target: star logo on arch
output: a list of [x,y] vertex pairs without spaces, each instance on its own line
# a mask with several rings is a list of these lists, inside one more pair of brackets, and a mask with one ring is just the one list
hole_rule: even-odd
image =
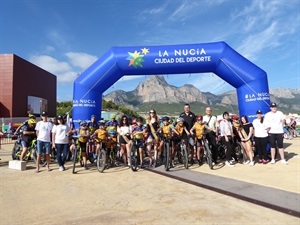
[[132,66],[136,68],[141,67],[143,67],[142,63],[145,61],[144,58],[148,53],[149,55],[149,49],[145,48],[143,48],[142,47],[141,52],[136,51],[136,50],[133,52],[128,52],[128,57],[125,59],[129,60],[129,65],[127,66]]

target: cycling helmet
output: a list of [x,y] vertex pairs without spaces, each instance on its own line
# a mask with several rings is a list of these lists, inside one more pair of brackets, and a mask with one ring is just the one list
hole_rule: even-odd
[[169,121],[169,117],[168,116],[164,116],[162,119],[162,121]]
[[177,123],[181,123],[179,122],[183,123],[184,122],[184,118],[180,117],[177,119]]
[[29,124],[35,125],[36,124],[36,120],[34,119],[29,119],[28,121],[28,125]]
[[110,117],[111,119],[115,118],[114,119],[116,118],[116,114],[111,114]]
[[99,120],[98,123],[99,126],[105,126],[105,121],[103,120]]
[[113,135],[115,135],[117,132],[114,130],[110,130],[109,129],[108,134]]
[[96,118],[96,116],[95,115],[91,115],[91,118]]
[[88,124],[87,121],[83,120],[84,121],[80,121],[80,126],[87,125]]
[[199,115],[196,117],[197,121],[200,120],[202,121],[203,120],[203,116],[201,115]]
[[233,120],[238,120],[238,116],[236,115],[232,115],[231,118]]
[[30,114],[27,116],[31,119],[36,119],[36,116],[34,114]]

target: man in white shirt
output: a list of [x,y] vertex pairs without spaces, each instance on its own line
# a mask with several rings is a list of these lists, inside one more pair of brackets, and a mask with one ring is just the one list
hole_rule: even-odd
[[41,116],[42,120],[37,123],[36,126],[37,146],[37,152],[36,173],[40,172],[39,171],[39,167],[41,158],[41,153],[44,153],[46,157],[47,165],[47,171],[51,171],[50,167],[49,166],[50,162],[50,158],[49,156],[51,149],[51,143],[50,145],[51,139],[51,132],[53,127],[52,123],[47,121],[48,117],[48,116],[47,112],[42,112]]
[[289,163],[285,160],[284,156],[283,141],[283,125],[285,124],[285,120],[284,115],[282,112],[277,110],[277,104],[273,102],[270,106],[270,112],[266,113],[264,121],[264,123],[268,129],[269,136],[269,140],[271,145],[271,158],[272,158],[270,163],[273,164],[275,163],[275,157],[276,145],[277,145],[281,159],[281,163],[285,165]]
[[213,164],[217,163],[217,154],[218,148],[216,142],[216,136],[218,133],[218,126],[217,117],[212,115],[212,109],[209,107],[207,107],[205,113],[206,111],[206,115],[204,116],[203,117],[203,122],[206,123],[210,130],[206,135],[206,138],[211,146],[212,146],[212,150],[211,148],[212,154]]

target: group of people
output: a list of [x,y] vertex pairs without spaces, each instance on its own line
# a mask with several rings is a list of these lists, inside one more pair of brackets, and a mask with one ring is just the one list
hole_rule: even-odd
[[192,112],[189,104],[184,104],[184,110],[179,116],[174,126],[170,121],[170,117],[159,118],[155,110],[151,109],[145,119],[140,117],[132,120],[126,115],[122,115],[119,121],[116,120],[116,115],[112,113],[110,121],[106,122],[102,119],[97,122],[95,115],[92,115],[89,121],[81,121],[78,131],[72,125],[68,125],[63,116],[58,116],[55,121],[49,122],[47,111],[41,114],[41,121],[37,122],[33,115],[29,115],[29,119],[22,124],[22,142],[23,150],[21,156],[21,161],[28,150],[29,143],[35,138],[37,139],[37,155],[36,172],[41,171],[39,166],[42,151],[46,154],[47,170],[51,172],[50,165],[50,159],[49,155],[52,147],[56,149],[56,156],[60,171],[64,171],[67,152],[72,151],[76,147],[72,136],[76,134],[79,136],[78,143],[82,150],[84,168],[88,170],[87,161],[87,156],[88,152],[97,153],[103,144],[108,148],[113,148],[118,150],[117,155],[125,165],[130,165],[130,149],[132,141],[136,141],[139,148],[141,167],[143,167],[145,158],[144,149],[146,149],[146,154],[149,158],[149,167],[155,167],[162,154],[163,139],[168,138],[171,144],[171,160],[175,158],[176,146],[182,139],[189,150],[190,160],[190,164],[194,164],[196,159],[199,165],[203,163],[201,157],[203,149],[203,141],[207,140],[211,146],[213,165],[218,163],[218,149],[217,142],[219,135],[223,144],[226,148],[226,153],[225,164],[230,167],[234,166],[232,158],[232,150],[235,137],[241,142],[244,150],[244,164],[254,166],[254,145],[259,157],[258,162],[264,164],[269,163],[267,152],[267,144],[270,143],[271,149],[271,164],[275,163],[276,146],[278,149],[282,164],[288,164],[284,157],[283,140],[283,126],[285,122],[284,116],[282,112],[277,110],[276,102],[270,105],[270,112],[267,112],[264,118],[262,110],[256,110],[257,117],[251,124],[248,120],[247,116],[236,117],[234,114],[231,118],[228,112],[224,112],[220,121],[212,114],[212,110],[209,106],[205,110],[205,115],[196,115]]

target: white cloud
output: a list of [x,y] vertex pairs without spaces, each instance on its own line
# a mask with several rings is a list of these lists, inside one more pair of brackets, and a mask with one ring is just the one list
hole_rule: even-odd
[[65,83],[69,83],[74,81],[77,76],[78,73],[74,71],[74,70],[68,62],[62,62],[50,56],[46,55],[34,55],[29,58],[29,61],[47,71],[57,76],[57,80],[59,84],[60,82]]
[[87,69],[90,66],[98,59],[96,56],[90,55],[86,53],[74,52],[69,52],[65,54],[68,58],[72,66],[77,67],[83,70]]
[[60,62],[56,59],[50,56],[46,55],[35,55],[30,57],[29,61],[38,66],[46,70],[55,75],[57,75],[71,70],[71,66],[66,62]]

